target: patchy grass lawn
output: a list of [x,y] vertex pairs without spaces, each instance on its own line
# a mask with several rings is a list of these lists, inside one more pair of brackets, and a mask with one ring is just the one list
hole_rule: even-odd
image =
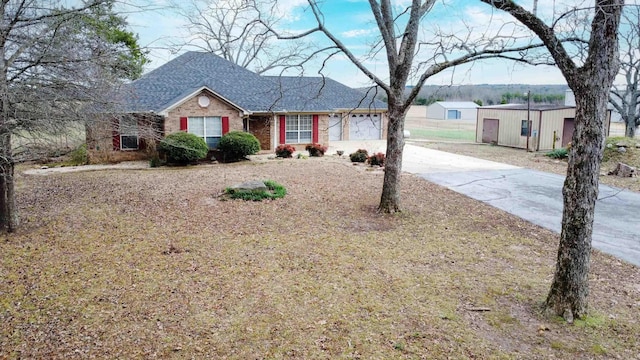
[[[18,233],[0,238],[0,358],[182,358],[277,359],[355,358],[370,359],[460,359],[637,358],[640,354],[640,269],[595,251],[592,258],[590,318],[570,326],[539,311],[553,276],[557,236],[510,215],[410,175],[402,177],[404,213],[396,215],[376,215],[383,174],[328,156],[321,158],[144,170],[101,171],[18,177],[18,195],[23,224]],[[220,201],[221,190],[240,181],[271,179],[287,187],[287,197],[264,202]]]

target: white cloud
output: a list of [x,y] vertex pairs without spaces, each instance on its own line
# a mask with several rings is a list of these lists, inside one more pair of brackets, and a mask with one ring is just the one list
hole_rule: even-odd
[[364,37],[373,34],[375,34],[376,30],[372,29],[353,29],[355,30],[350,30],[342,32],[341,35],[346,38],[351,38]]

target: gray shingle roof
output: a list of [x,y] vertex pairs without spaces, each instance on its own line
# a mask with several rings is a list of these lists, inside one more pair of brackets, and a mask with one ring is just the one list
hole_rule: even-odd
[[331,111],[335,109],[386,109],[386,104],[373,99],[375,94],[365,94],[328,78],[316,77],[279,77],[269,76],[263,77],[211,53],[199,52],[187,52],[126,85],[123,94],[125,101],[125,112],[162,112],[201,88],[205,87],[210,89],[242,109],[253,112],[312,111]]
[[276,76],[267,76],[266,78],[273,82],[275,91],[278,110],[299,111],[331,111],[339,109],[382,110],[387,110],[387,104],[375,99],[375,88],[368,93],[364,93],[360,91],[346,86],[334,80],[324,77],[298,77]]

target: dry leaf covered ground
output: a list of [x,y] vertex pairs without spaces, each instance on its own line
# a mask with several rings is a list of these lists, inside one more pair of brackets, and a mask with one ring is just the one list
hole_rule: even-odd
[[[597,252],[592,256],[590,317],[571,326],[539,312],[553,273],[557,236],[498,210],[407,174],[402,179],[403,213],[395,215],[375,214],[382,184],[382,173],[328,155],[324,158],[295,159],[142,170],[112,170],[44,175],[19,175],[18,189],[22,226],[17,233],[0,238],[0,358],[141,358],[300,359],[359,358],[364,359],[611,358],[640,359],[640,269]],[[290,193],[283,199],[261,202],[223,201],[217,196],[226,186],[252,179],[272,179],[284,185]]]

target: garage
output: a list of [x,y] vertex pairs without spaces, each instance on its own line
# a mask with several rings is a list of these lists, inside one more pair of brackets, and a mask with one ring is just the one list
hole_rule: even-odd
[[382,117],[378,114],[352,114],[349,119],[349,140],[377,140],[381,139],[382,130],[381,126],[382,122]]
[[342,141],[342,114],[329,114],[329,131],[328,129],[329,136],[329,141]]

